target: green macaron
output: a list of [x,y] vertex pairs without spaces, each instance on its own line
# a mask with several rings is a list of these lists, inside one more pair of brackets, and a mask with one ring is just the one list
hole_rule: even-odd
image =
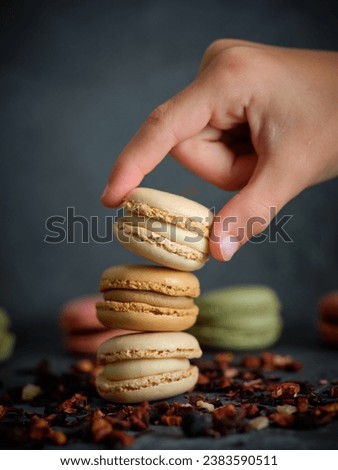
[[9,358],[12,354],[14,350],[15,342],[15,337],[13,333],[7,332],[1,332],[0,335],[0,361],[4,361]]
[[8,329],[10,325],[10,320],[8,315],[4,309],[0,308],[0,332]]
[[14,349],[15,342],[15,338],[14,334],[8,331],[10,324],[10,320],[8,315],[4,309],[0,309],[0,361],[4,361],[10,357]]
[[205,294],[196,301],[199,308],[199,314],[197,322],[193,328],[189,330],[201,343],[213,347],[219,347],[237,350],[260,349],[268,347],[277,341],[282,331],[281,304],[275,291],[266,286],[252,285],[250,286],[237,286],[215,290]]

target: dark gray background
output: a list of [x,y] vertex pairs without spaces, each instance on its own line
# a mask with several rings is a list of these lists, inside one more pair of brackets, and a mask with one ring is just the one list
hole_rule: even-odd
[[[74,206],[77,214],[103,217],[113,213],[100,205],[100,195],[115,158],[152,108],[184,87],[195,75],[201,56],[209,43],[218,38],[235,37],[281,45],[338,50],[338,7],[336,1],[183,0],[31,1],[27,2],[1,2],[1,52],[0,161],[1,189],[0,302],[13,316],[16,329],[52,324],[62,303],[72,297],[96,291],[101,270],[113,264],[144,261],[117,244],[81,243],[78,236],[75,244],[45,244],[46,233],[45,220],[52,215],[66,215],[66,206]],[[306,191],[283,210],[283,214],[292,214],[294,219],[286,226],[295,243],[249,244],[229,263],[223,264],[212,260],[198,273],[203,290],[238,283],[265,283],[275,288],[282,298],[286,323],[294,341],[314,335],[317,301],[322,294],[337,287],[338,244],[337,181],[332,181]],[[190,197],[208,206],[219,208],[232,196],[203,182],[168,157],[145,181],[144,185]]]

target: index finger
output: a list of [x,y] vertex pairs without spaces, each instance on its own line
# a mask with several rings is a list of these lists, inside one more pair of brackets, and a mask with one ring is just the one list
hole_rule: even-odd
[[128,192],[140,184],[144,177],[159,164],[175,145],[199,133],[209,122],[211,115],[211,108],[206,91],[200,80],[196,79],[188,87],[153,111],[120,154],[110,174],[108,183],[102,196],[103,204],[110,207],[115,207],[119,205]]

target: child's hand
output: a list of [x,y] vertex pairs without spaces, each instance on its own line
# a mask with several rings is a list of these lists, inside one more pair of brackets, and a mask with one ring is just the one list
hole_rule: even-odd
[[212,256],[220,260],[228,260],[251,236],[260,233],[271,221],[271,206],[278,211],[291,199],[305,188],[338,175],[338,53],[272,47],[238,40],[219,40],[212,44],[205,53],[198,76],[186,89],[154,110],[120,155],[113,169],[102,199],[106,206],[117,206],[129,190],[140,184],[142,180],[169,152],[186,167],[212,184],[229,191],[240,190],[218,213],[220,222],[215,222],[210,244]]

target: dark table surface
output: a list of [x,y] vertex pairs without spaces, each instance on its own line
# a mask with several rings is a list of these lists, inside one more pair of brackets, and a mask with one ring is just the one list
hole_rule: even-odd
[[[325,426],[309,430],[284,429],[275,427],[270,427],[261,431],[241,434],[234,434],[219,438],[200,437],[187,438],[179,427],[151,426],[147,432],[139,436],[135,441],[131,449],[273,449],[338,449],[338,420]],[[42,322],[34,333],[23,330],[18,332],[18,346],[13,357],[0,367],[0,377],[3,385],[0,392],[9,387],[26,385],[32,378],[29,373],[23,374],[22,370],[34,368],[44,357],[49,360],[52,370],[58,373],[67,371],[78,359],[68,355],[63,349],[61,336],[56,325],[46,324]],[[304,334],[300,331],[285,331],[279,343],[269,350],[279,354],[290,354],[297,360],[303,362],[303,368],[297,372],[287,373],[278,373],[284,380],[301,381],[308,381],[320,388],[319,381],[325,379],[329,381],[338,380],[338,368],[337,363],[338,351],[321,344],[315,332]],[[78,449],[100,449],[105,447],[100,444],[92,444],[77,442],[68,445],[67,448]],[[205,356],[212,355],[215,351],[205,350]],[[45,342],[46,332],[48,332],[50,340]],[[184,397],[174,399],[186,401]],[[236,354],[239,358],[243,353]]]

